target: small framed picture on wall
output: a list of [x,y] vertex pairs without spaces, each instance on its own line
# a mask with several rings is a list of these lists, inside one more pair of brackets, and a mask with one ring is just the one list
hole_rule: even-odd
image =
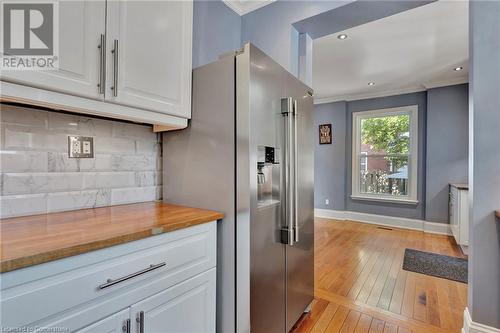
[[319,144],[331,144],[332,142],[332,125],[330,124],[322,124],[320,125],[319,126]]

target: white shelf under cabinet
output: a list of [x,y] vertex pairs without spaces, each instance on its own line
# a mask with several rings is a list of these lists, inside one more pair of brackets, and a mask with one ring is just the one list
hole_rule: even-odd
[[2,81],[0,84],[0,97],[2,102],[12,102],[35,106],[45,107],[58,110],[118,119],[162,126],[163,130],[175,130],[187,127],[187,119],[147,110],[134,108],[107,102],[85,98],[27,86]]

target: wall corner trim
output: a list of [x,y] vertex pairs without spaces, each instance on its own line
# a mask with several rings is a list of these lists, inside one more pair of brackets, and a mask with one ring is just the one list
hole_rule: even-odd
[[464,311],[464,317],[463,315],[464,320],[463,324],[462,333],[500,333],[500,329],[492,327],[475,322],[472,321],[468,308],[466,307]]
[[315,208],[315,217],[339,220],[348,220],[366,223],[393,227],[398,228],[421,231],[427,233],[446,235],[452,235],[451,229],[449,224],[429,222],[424,220],[387,216],[347,211],[341,211]]

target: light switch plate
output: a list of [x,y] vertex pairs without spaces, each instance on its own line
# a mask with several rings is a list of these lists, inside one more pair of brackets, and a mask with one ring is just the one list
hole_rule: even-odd
[[70,158],[94,158],[94,150],[93,139],[92,137],[78,136],[68,136],[68,154]]

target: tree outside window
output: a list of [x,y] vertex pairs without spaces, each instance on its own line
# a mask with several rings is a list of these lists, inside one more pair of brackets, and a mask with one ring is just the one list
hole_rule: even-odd
[[416,200],[416,161],[417,157],[416,136],[417,110],[416,106],[361,112],[354,114],[353,181],[353,196],[359,196],[376,197],[380,199],[388,199],[395,198],[403,200]]

